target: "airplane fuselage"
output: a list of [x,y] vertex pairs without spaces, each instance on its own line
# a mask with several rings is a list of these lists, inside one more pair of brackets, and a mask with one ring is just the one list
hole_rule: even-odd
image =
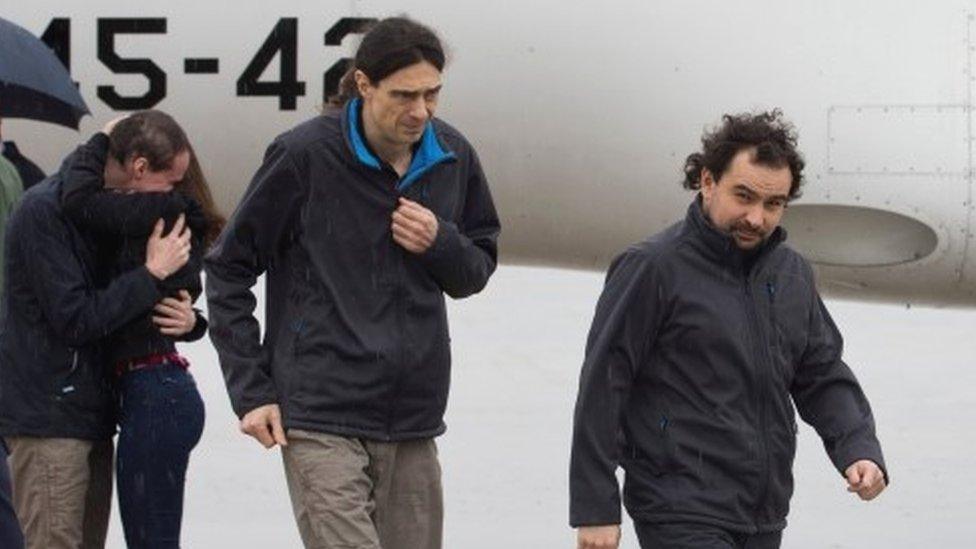
[[502,261],[599,269],[628,244],[680,220],[692,195],[679,186],[684,156],[698,149],[702,129],[717,123],[723,113],[780,108],[796,125],[807,164],[804,196],[790,206],[784,220],[791,243],[815,263],[822,288],[830,293],[868,299],[976,306],[976,256],[973,233],[975,2],[958,0],[918,7],[911,2],[654,2],[567,3],[554,1],[473,3],[364,1],[337,3],[248,4],[175,0],[150,4],[97,1],[18,3],[6,7],[3,16],[43,36],[69,67],[94,115],[82,121],[81,133],[27,121],[6,120],[3,134],[49,171],[55,169],[64,153],[119,112],[156,107],[172,113],[187,129],[223,209],[231,213],[273,136],[318,113],[352,56],[365,21],[404,12],[438,29],[450,51],[439,115],[465,133],[479,152],[503,220]]

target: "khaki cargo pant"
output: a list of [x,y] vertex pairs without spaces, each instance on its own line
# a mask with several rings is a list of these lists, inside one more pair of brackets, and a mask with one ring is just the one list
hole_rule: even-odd
[[9,462],[13,487],[13,502],[25,539],[27,549],[104,549],[111,507],[113,450],[111,439],[96,441],[62,438],[4,437],[10,452]]
[[304,545],[309,549],[440,549],[442,544],[443,504],[440,468],[435,440],[427,439],[394,443],[386,443],[292,429],[287,431],[288,445],[281,450],[294,513]]

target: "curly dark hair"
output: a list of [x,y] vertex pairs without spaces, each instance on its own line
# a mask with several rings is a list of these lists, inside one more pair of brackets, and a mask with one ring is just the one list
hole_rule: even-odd
[[773,168],[789,167],[792,177],[789,196],[791,200],[800,196],[800,188],[803,181],[802,171],[806,163],[797,149],[797,134],[792,124],[783,119],[780,109],[756,113],[725,114],[722,118],[722,123],[704,134],[702,138],[702,151],[691,154],[685,159],[683,187],[690,190],[700,190],[702,170],[707,168],[718,182],[738,152],[745,149],[754,148],[756,152],[753,161],[758,164]]

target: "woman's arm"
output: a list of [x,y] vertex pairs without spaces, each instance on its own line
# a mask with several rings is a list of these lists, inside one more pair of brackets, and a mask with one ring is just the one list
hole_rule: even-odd
[[191,296],[192,302],[196,302],[202,291],[201,273],[203,268],[203,258],[206,251],[205,235],[207,231],[207,222],[202,208],[194,199],[186,197],[187,207],[185,213],[186,225],[191,231],[191,244],[189,260],[183,267],[159,283],[160,289],[167,295],[175,295],[181,290],[187,290]]
[[189,293],[181,291],[179,297],[166,297],[154,307],[153,321],[162,334],[172,337],[175,341],[192,342],[200,339],[206,334],[208,326],[207,320],[199,309],[192,307]]

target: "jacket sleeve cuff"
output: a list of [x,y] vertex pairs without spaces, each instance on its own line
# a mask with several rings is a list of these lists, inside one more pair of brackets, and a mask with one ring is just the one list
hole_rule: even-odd
[[842,477],[846,477],[846,469],[856,462],[862,460],[867,460],[875,463],[882,471],[886,485],[890,485],[890,478],[879,446],[868,443],[859,443],[838,451],[831,455],[832,461]]
[[609,505],[599,508],[588,505],[572,505],[570,513],[570,527],[575,528],[590,526],[601,526],[612,525],[621,523],[621,512],[619,500],[615,505]]
[[459,247],[459,241],[460,233],[455,223],[438,218],[438,231],[434,242],[428,250],[420,256],[425,262],[432,263],[436,263],[445,258],[451,257]]
[[134,270],[134,277],[140,282],[140,295],[145,295],[148,301],[153,304],[162,299],[163,295],[158,280],[151,274],[146,266],[142,265]]
[[208,322],[199,309],[193,308],[196,317],[196,321],[193,329],[179,338],[180,341],[187,342],[191,342],[199,340],[206,334],[208,327]]
[[234,410],[239,419],[243,419],[246,414],[262,406],[273,404],[279,404],[277,397],[270,395],[263,396],[265,397],[244,399],[238,402],[233,403]]
[[574,459],[575,455],[571,458],[569,522],[572,527],[612,525],[621,523],[621,500],[619,486],[615,475],[605,476],[597,472],[592,464],[584,466]]

